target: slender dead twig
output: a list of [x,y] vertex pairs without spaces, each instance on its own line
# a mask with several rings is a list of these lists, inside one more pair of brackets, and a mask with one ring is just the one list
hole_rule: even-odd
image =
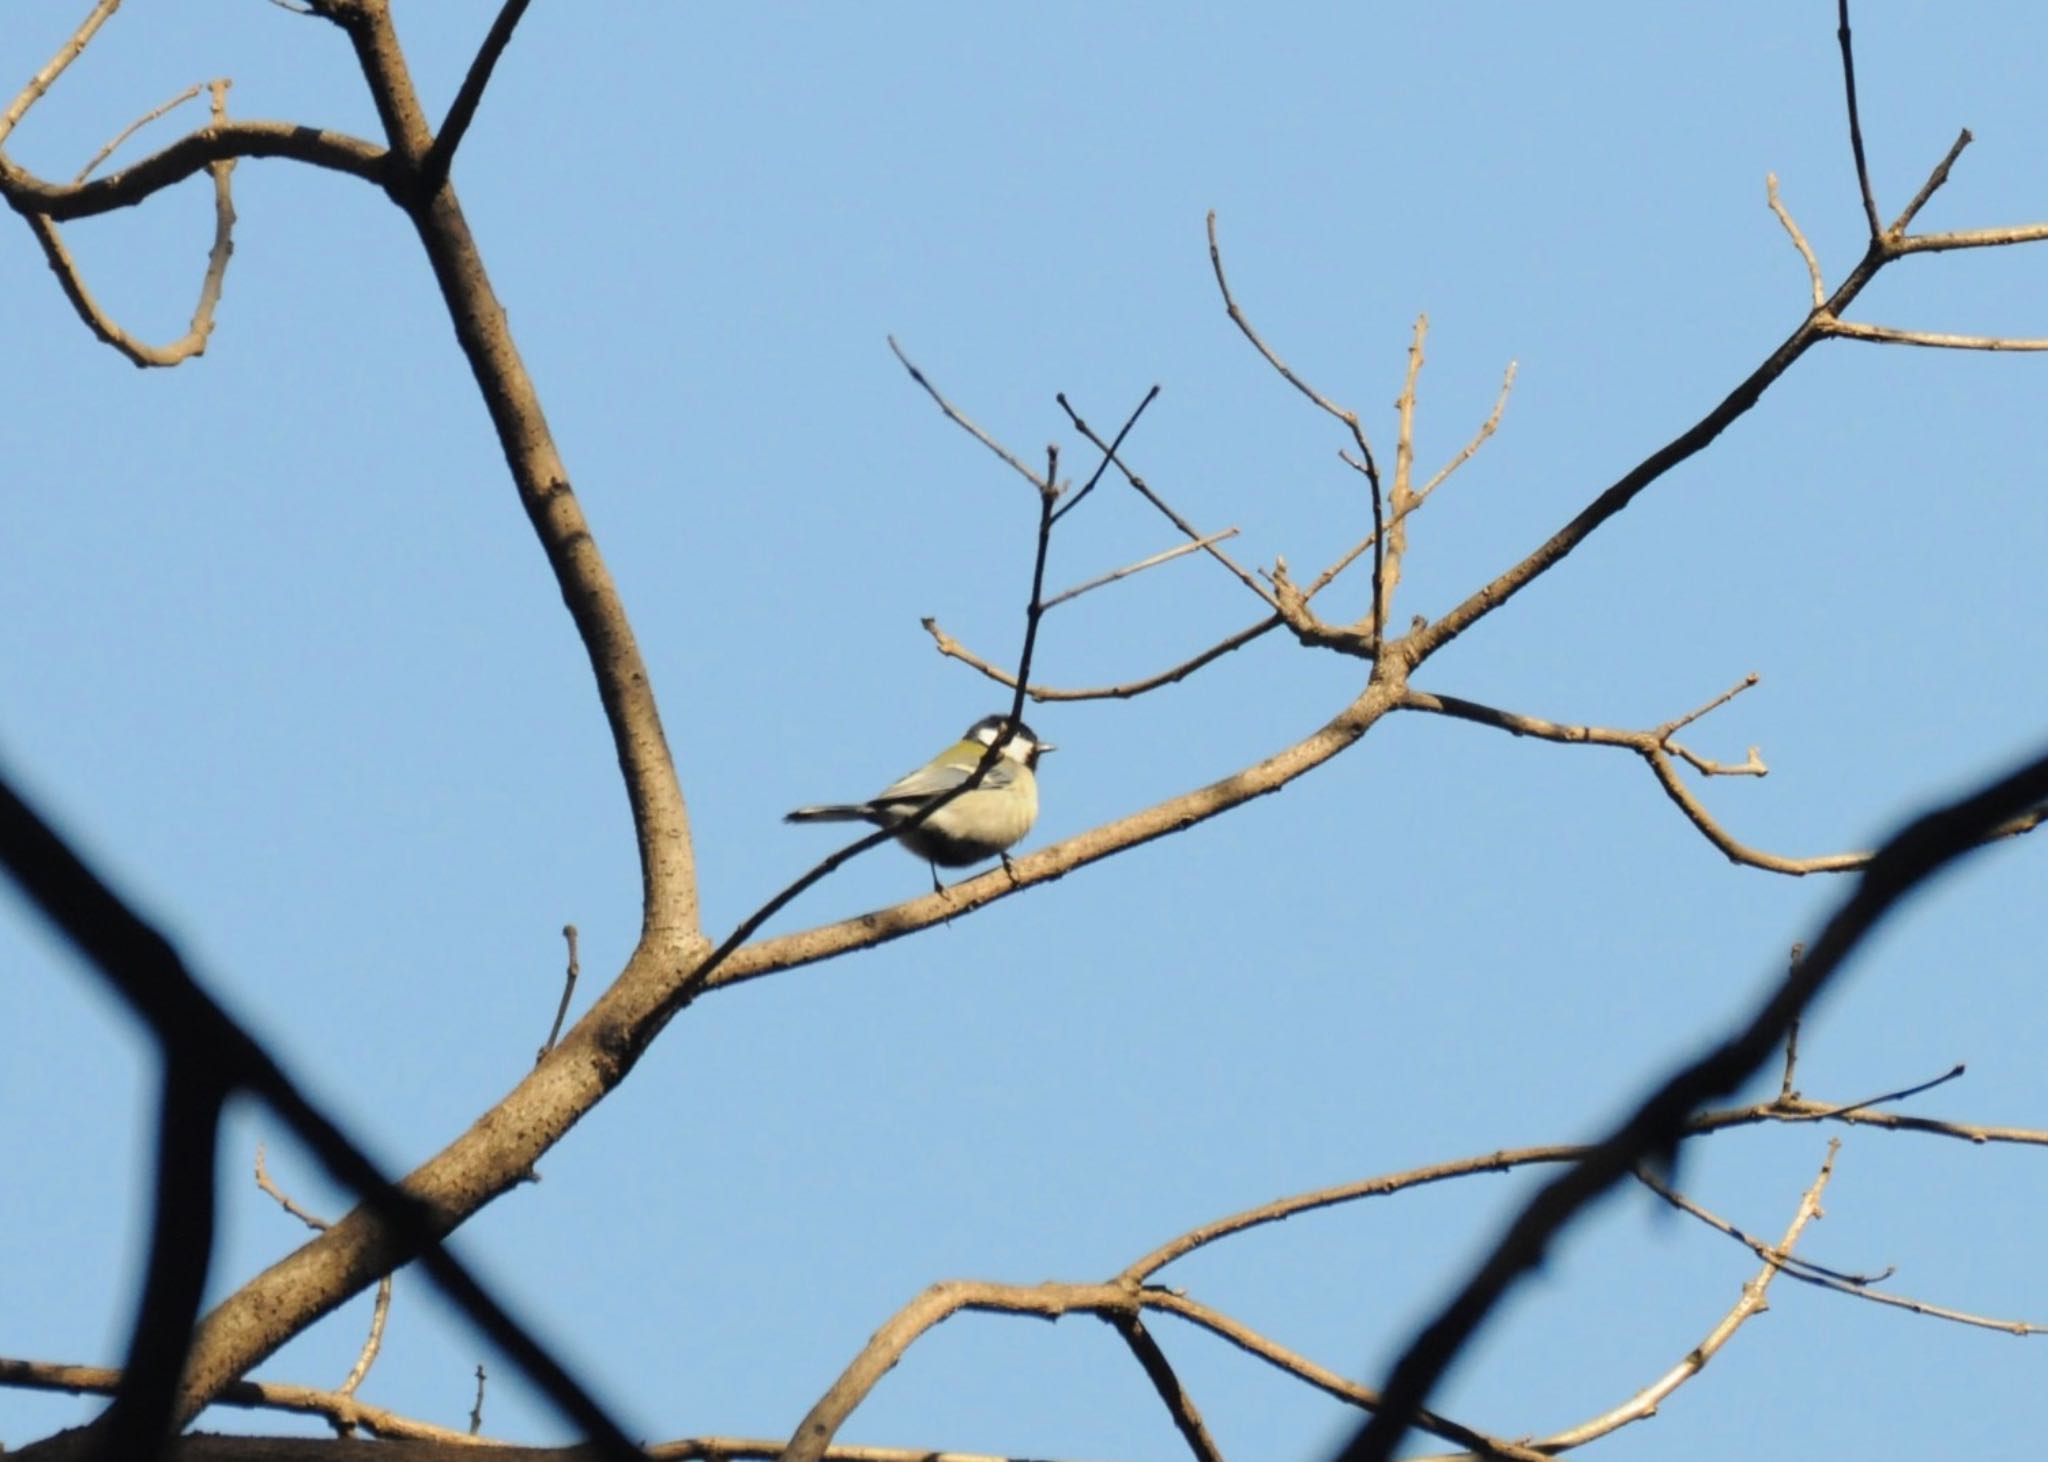
[[[1206,219],[1212,270],[1230,319],[1258,352],[1296,390],[1347,428],[1359,453],[1355,466],[1368,481],[1372,511],[1374,564],[1372,590],[1376,615],[1381,604],[1386,530],[1384,497],[1376,460],[1356,412],[1338,405],[1302,379],[1260,336],[1232,294],[1224,269],[1217,234],[1216,214],[1212,209]],[[1371,631],[1377,636],[1382,627],[1376,619]]]
[[1838,0],[1838,26],[1837,33],[1846,98],[1847,119],[1857,181],[1871,239],[1878,239],[1883,233],[1868,169],[1858,107],[1848,0]]
[[[354,1396],[379,1354],[390,1311],[394,1279],[388,1272],[379,1281],[367,1335],[350,1370],[336,1393],[346,1397]],[[254,1161],[254,1176],[258,1187],[272,1198],[289,1214],[316,1232],[326,1232],[333,1225],[299,1205],[277,1185],[267,1170],[264,1145],[258,1144]]]
[[448,178],[454,156],[469,127],[498,62],[529,5],[530,0],[505,0],[471,63],[451,107],[420,167],[420,186],[428,196],[439,191]]
[[469,1414],[469,1423],[468,1434],[473,1437],[480,1433],[483,1420],[483,1410],[487,1377],[485,1366],[480,1361],[475,1368],[475,1378],[476,1384],[473,1405]]
[[[1174,1314],[1217,1335],[1253,1355],[1353,1405],[1370,1408],[1380,1403],[1377,1394],[1279,1345],[1236,1320],[1177,1291],[1122,1283],[1013,1285],[986,1281],[955,1280],[932,1284],[886,1321],[801,1421],[782,1454],[782,1462],[821,1462],[839,1428],[913,1343],[936,1326],[963,1312],[1034,1316],[1056,1320],[1069,1314],[1088,1314],[1110,1320],[1154,1310]],[[1543,1453],[1432,1413],[1419,1423],[1427,1430],[1488,1457],[1520,1462],[1547,1462]]]
[[1055,399],[1074,424],[1101,451],[1101,459],[1085,483],[1053,513],[1055,524],[1089,495],[1112,463],[1123,467],[1117,453],[1138,419],[1159,395],[1162,387],[1155,383],[1141,400],[1137,408],[1129,415],[1113,440],[1105,445],[1098,440],[1069,404],[1064,392],[1056,393]]
[[[1063,392],[1055,397],[1075,429],[1103,453],[1105,462],[1116,466],[1133,488],[1192,541],[1201,542],[1206,537],[1180,514],[1118,455],[1117,449],[1122,439],[1105,444],[1071,405]],[[1275,604],[1271,593],[1227,554],[1213,546],[1212,537],[1205,546],[1205,551],[1270,606]]]
[[[1187,660],[1154,675],[1111,686],[1081,689],[1065,689],[1034,684],[1027,688],[1030,698],[1041,703],[1106,699],[1128,699],[1182,680],[1214,661],[1283,625],[1283,619],[1277,614],[1255,622]],[[940,653],[963,662],[1005,687],[1015,688],[1016,676],[964,648],[929,617],[921,621]]]
[[2003,337],[1916,331],[1828,318],[1821,325],[1822,333],[1832,337],[1890,344],[1899,344],[1931,348],[1994,352],[2033,352],[2048,351],[2048,338]]
[[1202,1417],[1198,1408],[1185,1389],[1157,1341],[1134,1313],[1104,1317],[1125,1341],[1147,1376],[1197,1462],[1225,1462]]
[[[81,320],[95,336],[118,351],[138,367],[170,367],[203,353],[210,338],[228,264],[233,252],[233,228],[236,220],[231,189],[233,159],[209,163],[215,193],[215,233],[198,296],[186,333],[165,346],[153,346],[135,338],[114,321],[94,299],[54,220],[40,213],[27,213],[27,222],[61,288]],[[224,117],[227,81],[210,82],[213,115],[217,123]],[[102,157],[121,142],[125,132],[103,151]],[[85,172],[97,165],[97,157]]]
[[[1779,1097],[1781,1101],[1790,1101],[1796,1094],[1794,1086],[1798,1056],[1798,1043],[1802,1020],[1796,1017],[1788,1025],[1786,1036],[1784,1063],[1781,1080]],[[1795,966],[1803,956],[1804,944],[1796,941],[1789,949],[1788,968]]]
[[1825,289],[1822,271],[1816,256],[1805,236],[1780,199],[1778,178],[1774,173],[1767,173],[1767,203],[1786,231],[1804,262],[1808,271],[1814,309],[1823,307],[1825,300]]
[[[186,102],[194,99],[207,89],[207,83],[196,83],[127,125],[88,160],[72,179],[73,183],[82,183],[127,140],[140,130]],[[223,80],[214,84],[225,87],[228,83]]]
[[567,948],[564,986],[550,1031],[545,1041],[536,1054],[536,1064],[547,1057],[557,1043],[579,977],[578,942],[578,931],[574,923],[564,925],[562,932]]
[[1959,1062],[1942,1075],[1920,1083],[1847,1104],[1805,1115],[1806,1120],[1821,1121],[1835,1119],[1879,1105],[1884,1105],[1907,1099],[1961,1078],[1966,1072],[1966,1064]]
[[1083,582],[1048,598],[1044,607],[1048,609],[1079,597],[1093,590],[1209,547],[1214,544],[1237,536],[1239,530],[1234,526],[1220,532],[1173,547]]
[[913,379],[931,398],[944,414],[1000,458],[1041,492],[1051,490],[1052,485],[1045,482],[1015,454],[998,442],[951,403],[907,356],[893,335],[886,338],[889,348]]

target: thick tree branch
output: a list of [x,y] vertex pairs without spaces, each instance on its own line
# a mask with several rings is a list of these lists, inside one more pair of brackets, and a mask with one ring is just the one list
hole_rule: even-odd
[[98,215],[138,204],[154,194],[218,163],[244,158],[283,158],[342,172],[383,186],[387,181],[388,152],[368,142],[330,129],[274,121],[225,121],[200,128],[130,166],[85,183],[52,183],[0,155],[0,194],[18,213],[39,215],[60,222]]

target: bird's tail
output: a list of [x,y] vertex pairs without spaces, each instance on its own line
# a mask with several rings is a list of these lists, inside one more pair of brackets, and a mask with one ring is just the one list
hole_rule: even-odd
[[790,823],[859,821],[869,821],[872,817],[871,809],[864,804],[829,804],[804,806],[787,813],[784,820]]

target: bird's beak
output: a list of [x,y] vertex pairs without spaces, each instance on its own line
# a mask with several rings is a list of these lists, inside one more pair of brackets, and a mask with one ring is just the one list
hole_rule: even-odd
[[1036,744],[1036,751],[1040,754],[1054,751],[1058,749],[1055,744],[1041,742]]

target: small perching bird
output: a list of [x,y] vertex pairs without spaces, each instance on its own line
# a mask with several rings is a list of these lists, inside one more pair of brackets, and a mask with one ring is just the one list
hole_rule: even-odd
[[1008,734],[993,765],[975,788],[955,797],[921,823],[897,831],[898,841],[934,866],[934,888],[940,887],[936,867],[962,867],[1002,854],[1030,832],[1039,806],[1034,770],[1041,755],[1057,748],[1039,739],[1025,724],[998,713],[978,720],[959,740],[925,765],[904,776],[864,803],[804,806],[789,812],[784,819],[790,823],[860,821],[891,830],[968,780],[992,746]]

